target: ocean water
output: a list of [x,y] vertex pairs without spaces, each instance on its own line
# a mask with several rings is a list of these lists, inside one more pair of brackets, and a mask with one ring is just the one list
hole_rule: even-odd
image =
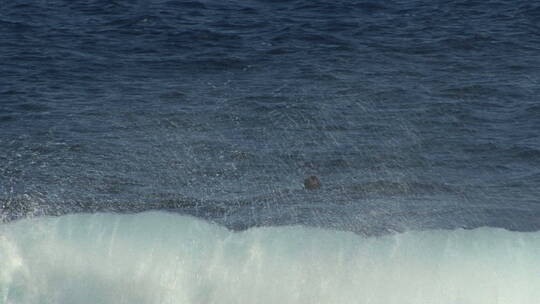
[[234,233],[222,227],[184,216],[153,212],[135,215],[83,214],[25,220],[0,226],[0,250],[3,266],[0,270],[0,299],[5,303],[322,303],[373,303],[377,304],[456,303],[473,304],[512,303],[537,303],[540,296],[540,258],[540,233],[512,232],[498,228],[417,231],[371,238],[351,233],[302,227],[261,227]]
[[[538,303],[540,197],[540,2],[520,0],[451,1],[255,0],[241,1],[121,0],[16,0],[0,2],[0,303],[521,303]],[[303,179],[317,175],[323,187],[315,191],[304,190]]]

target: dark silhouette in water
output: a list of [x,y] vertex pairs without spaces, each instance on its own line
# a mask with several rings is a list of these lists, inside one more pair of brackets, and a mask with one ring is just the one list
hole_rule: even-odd
[[304,180],[304,187],[308,190],[315,190],[320,188],[321,186],[321,184],[319,180],[316,176],[310,176]]

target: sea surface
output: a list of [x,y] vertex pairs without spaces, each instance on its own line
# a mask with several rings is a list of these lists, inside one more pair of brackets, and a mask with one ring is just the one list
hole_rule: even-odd
[[[524,0],[445,1],[395,0],[202,0],[198,1],[162,0],[0,0],[0,303],[434,303],[475,303],[536,304],[540,302],[540,82],[540,2]],[[304,178],[317,175],[323,185],[317,190],[304,189]]]

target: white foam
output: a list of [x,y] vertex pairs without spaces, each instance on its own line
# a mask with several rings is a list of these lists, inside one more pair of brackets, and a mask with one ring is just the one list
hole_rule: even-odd
[[258,228],[238,233],[194,218],[164,213],[153,212],[134,215],[95,214],[31,219],[0,225],[0,303],[198,303],[303,303],[438,304],[487,304],[540,303],[540,233],[522,233],[490,228],[471,230],[412,232],[380,237],[363,237],[350,233],[300,227],[280,227]]

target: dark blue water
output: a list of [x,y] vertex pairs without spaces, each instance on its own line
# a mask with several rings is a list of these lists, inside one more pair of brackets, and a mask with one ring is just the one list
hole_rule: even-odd
[[[18,0],[0,2],[0,214],[4,220],[37,215],[100,211],[136,212],[155,208],[199,216],[236,229],[262,225],[304,224],[370,233],[416,229],[494,227],[521,230],[540,230],[540,5],[534,1],[317,1],[313,0],[277,1],[158,1],[72,1]],[[304,177],[318,175],[323,188],[311,192],[303,188]]]

